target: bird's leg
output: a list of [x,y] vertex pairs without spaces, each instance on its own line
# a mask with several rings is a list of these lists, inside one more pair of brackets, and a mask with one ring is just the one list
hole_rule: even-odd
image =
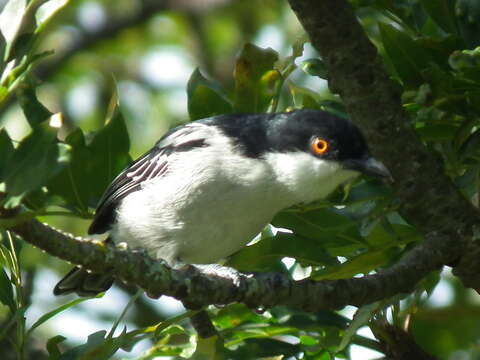
[[[230,279],[235,284],[239,284],[242,274],[235,269],[217,264],[197,264],[193,265],[189,264],[182,264],[181,266],[190,267],[207,276],[215,276]],[[200,338],[205,339],[214,336],[220,336],[213,324],[206,310],[202,310],[190,318],[192,324]],[[184,303],[185,308],[189,308],[189,304]]]
[[239,285],[241,278],[245,276],[241,273],[235,269],[230,267],[224,266],[217,264],[195,264],[190,266],[194,267],[199,272],[208,276],[215,276],[223,278],[231,279],[235,285]]
[[214,326],[207,311],[205,310],[201,310],[190,318],[191,323],[200,338],[205,339],[209,338],[213,336],[219,336],[218,332]]

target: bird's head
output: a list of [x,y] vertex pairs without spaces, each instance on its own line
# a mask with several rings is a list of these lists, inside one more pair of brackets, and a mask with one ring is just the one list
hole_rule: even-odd
[[389,171],[381,162],[372,157],[365,139],[358,127],[350,121],[325,112],[310,110],[299,110],[287,113],[277,114],[267,119],[265,129],[267,148],[263,156],[271,163],[277,175],[278,179],[290,189],[298,194],[302,201],[312,201],[326,196],[338,186],[353,179],[361,174],[388,179],[392,178]]

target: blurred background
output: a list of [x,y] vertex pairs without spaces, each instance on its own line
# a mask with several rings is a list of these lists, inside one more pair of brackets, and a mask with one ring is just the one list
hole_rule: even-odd
[[[179,0],[175,1],[119,0],[73,0],[54,17],[42,34],[37,50],[54,50],[54,54],[41,60],[34,70],[38,98],[52,113],[63,113],[65,133],[79,126],[86,134],[103,127],[114,84],[117,86],[122,114],[125,118],[131,143],[130,154],[134,159],[150,148],[168,128],[188,121],[187,84],[196,67],[207,79],[213,79],[222,85],[227,93],[233,93],[235,60],[245,43],[252,43],[263,48],[269,47],[278,52],[281,58],[291,55],[292,47],[305,33],[285,0]],[[452,360],[480,359],[480,304],[478,296],[465,289],[452,277],[448,269],[443,271],[441,280],[428,298],[423,294],[410,325],[417,340],[425,347]],[[67,347],[85,343],[89,335],[103,329],[108,331],[125,307],[135,290],[120,284],[110,290],[103,298],[90,300],[66,310],[36,330],[36,341],[42,349],[46,340],[57,334],[65,335]],[[44,313],[74,298],[54,298],[52,287],[71,266],[24,243],[20,261],[24,269],[25,285],[30,306],[26,314],[27,324],[31,325]],[[142,295],[123,320],[130,329],[152,325],[184,311],[181,303],[166,297],[154,301]],[[31,130],[18,103],[12,97],[0,111],[0,126],[6,128],[13,141],[19,141]],[[79,236],[84,236],[90,220],[69,216],[48,216],[40,219],[56,227]],[[317,76],[310,76],[299,68],[294,70],[289,79],[296,85],[309,89],[325,98],[334,98],[327,92],[326,81]],[[373,10],[363,8],[358,11],[365,27],[375,42],[380,42],[378,30],[375,25],[378,20],[391,21]],[[351,360],[377,359],[381,354],[363,346],[353,345],[350,350]],[[131,352],[118,351],[115,358],[140,358],[151,345],[150,340],[145,340],[134,347]],[[319,56],[307,42],[303,55],[295,60],[299,66],[302,61]],[[350,319],[356,309],[349,307],[340,313]],[[372,338],[371,332],[365,327],[358,333],[366,338]],[[284,260],[285,266],[293,266],[289,259]],[[0,314],[7,311],[0,305]],[[0,1],[1,8],[6,1]]]

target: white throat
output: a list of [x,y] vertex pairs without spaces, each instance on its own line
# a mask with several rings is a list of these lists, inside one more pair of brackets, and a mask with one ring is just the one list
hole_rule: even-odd
[[298,152],[280,153],[269,153],[265,158],[272,168],[276,176],[276,181],[281,184],[284,188],[291,196],[291,205],[298,203],[309,203],[326,197],[341,184],[348,182],[352,180],[360,174],[358,172],[342,168],[339,164],[333,161],[324,160],[317,158],[310,154],[299,151]]

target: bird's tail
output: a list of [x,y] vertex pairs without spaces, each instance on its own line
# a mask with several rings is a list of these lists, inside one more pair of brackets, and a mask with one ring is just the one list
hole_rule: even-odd
[[87,270],[77,266],[64,276],[56,285],[53,291],[54,295],[65,295],[71,293],[75,293],[78,295],[83,297],[96,295],[109,289],[113,282],[113,278],[110,272],[101,274],[88,272]]

